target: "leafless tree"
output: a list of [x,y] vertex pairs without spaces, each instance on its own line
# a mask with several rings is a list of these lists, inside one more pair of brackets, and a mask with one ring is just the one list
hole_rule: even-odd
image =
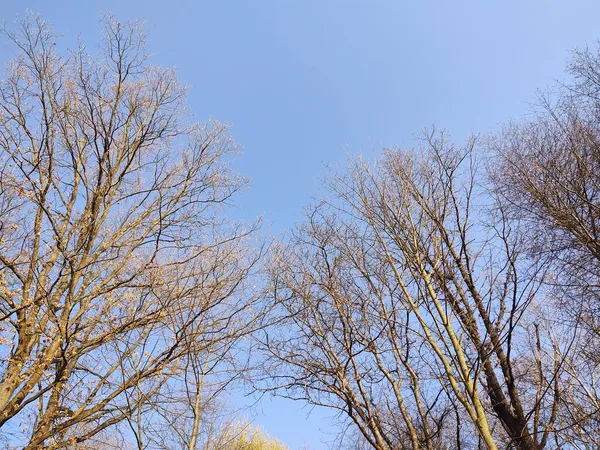
[[512,220],[524,224],[521,228],[527,243],[530,257],[548,265],[551,275],[546,281],[563,312],[563,321],[581,334],[568,369],[577,380],[563,399],[569,402],[569,414],[577,425],[573,429],[575,441],[582,439],[591,448],[597,448],[598,425],[600,409],[596,385],[599,372],[600,354],[600,222],[600,56],[599,49],[575,52],[569,67],[571,81],[540,97],[539,106],[531,119],[510,125],[492,141],[496,154],[492,175],[496,190]]
[[5,32],[19,50],[0,86],[0,426],[7,443],[28,448],[62,448],[105,435],[109,430],[145,449],[148,426],[176,377],[198,376],[198,361],[216,362],[230,350],[232,341],[244,334],[253,321],[248,315],[254,296],[242,296],[240,292],[259,255],[246,245],[254,228],[235,225],[223,218],[222,207],[245,183],[227,167],[227,157],[237,148],[221,123],[196,124],[185,109],[185,89],[179,84],[173,71],[150,66],[144,52],[145,36],[139,24],[106,19],[103,45],[98,56],[90,56],[82,44],[65,56],[58,51],[56,35],[42,19],[30,18],[18,30]]
[[[592,330],[598,317],[598,278],[600,274],[600,242],[598,232],[600,221],[599,203],[600,184],[600,56],[587,50],[576,54],[569,68],[575,79],[572,84],[560,86],[557,93],[541,97],[539,110],[532,120],[510,126],[493,143],[500,158],[500,165],[494,173],[494,181],[514,217],[528,223],[531,242],[530,252],[538,257],[549,257],[557,268],[555,284],[566,288],[562,294],[585,308],[580,311],[575,307],[573,312],[587,321]],[[587,298],[586,305],[574,298],[582,295]]]
[[556,426],[562,386],[557,382],[566,376],[565,357],[570,341],[534,312],[544,303],[547,293],[541,287],[545,269],[522,257],[523,241],[511,226],[502,209],[479,183],[482,176],[475,153],[475,139],[462,149],[450,144],[442,132],[426,134],[424,147],[412,151],[390,150],[373,165],[361,160],[352,163],[347,175],[337,176],[329,183],[333,198],[310,209],[305,222],[275,254],[271,267],[271,297],[278,310],[281,327],[265,331],[260,344],[273,365],[269,371],[276,374],[266,389],[285,396],[336,409],[348,417],[369,444],[376,449],[502,448],[541,449],[561,441]]

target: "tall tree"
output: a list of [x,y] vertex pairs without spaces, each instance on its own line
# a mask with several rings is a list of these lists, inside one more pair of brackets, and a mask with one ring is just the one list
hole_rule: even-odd
[[60,448],[89,440],[101,432],[129,422],[128,433],[141,449],[146,445],[144,423],[150,420],[171,381],[204,358],[196,355],[229,350],[231,341],[245,332],[254,321],[247,315],[252,299],[238,294],[258,257],[245,244],[251,231],[224,219],[221,208],[245,182],[227,168],[227,158],[236,148],[224,125],[214,122],[204,125],[195,123],[185,111],[185,92],[172,70],[149,66],[144,48],[146,38],[138,23],[123,24],[109,17],[104,22],[104,38],[100,53],[92,58],[82,45],[63,57],[57,48],[57,37],[45,22],[31,17],[16,31],[6,31],[19,52],[0,84],[0,367],[0,429],[5,437],[28,448]]
[[427,134],[424,147],[411,151],[391,150],[373,164],[360,160],[354,162],[347,173],[329,182],[332,198],[311,209],[305,222],[280,249],[271,263],[271,297],[280,314],[281,328],[266,331],[261,341],[277,375],[267,385],[277,393],[338,409],[359,429],[364,439],[375,449],[499,448],[542,449],[557,435],[555,426],[564,370],[562,363],[564,344],[546,323],[530,312],[545,296],[540,290],[540,268],[522,257],[523,243],[511,227],[498,204],[478,186],[484,175],[479,169],[473,141],[463,148],[450,144],[442,132]]
[[496,153],[495,164],[492,172],[495,188],[513,222],[520,222],[525,241],[529,243],[527,250],[531,258],[547,265],[552,275],[546,281],[563,314],[562,324],[581,331],[577,348],[569,362],[569,370],[576,380],[563,398],[569,405],[566,420],[578,425],[572,428],[574,442],[594,448],[599,445],[600,398],[596,386],[600,376],[600,215],[600,47],[575,52],[568,67],[571,78],[569,82],[540,97],[537,110],[531,119],[513,124],[492,141]]

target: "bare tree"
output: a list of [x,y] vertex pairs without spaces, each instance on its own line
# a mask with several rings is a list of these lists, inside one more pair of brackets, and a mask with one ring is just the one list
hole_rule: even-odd
[[[597,309],[600,250],[598,227],[600,220],[599,203],[600,191],[600,56],[588,50],[576,54],[569,67],[574,79],[573,84],[560,86],[557,94],[540,97],[539,110],[532,120],[510,126],[492,142],[500,158],[500,164],[494,172],[494,180],[513,217],[529,224],[530,252],[538,257],[550,258],[557,268],[555,284],[566,287],[562,295],[573,297],[584,294],[589,301],[583,311],[572,311],[586,320],[592,329],[598,314]],[[583,307],[581,301],[574,302]]]
[[98,58],[90,56],[82,45],[65,57],[57,51],[56,36],[44,21],[32,18],[15,31],[6,31],[20,52],[0,84],[0,425],[8,443],[29,448],[61,448],[88,440],[110,429],[144,449],[146,428],[174,377],[182,377],[196,358],[221,358],[251,321],[246,315],[253,299],[238,295],[259,256],[245,245],[253,229],[232,225],[222,217],[222,207],[245,182],[227,169],[227,155],[237,149],[224,126],[216,122],[205,125],[195,123],[185,111],[185,90],[178,82],[173,71],[149,66],[144,51],[145,36],[139,25],[106,18],[103,44]]
[[551,275],[546,281],[563,312],[563,322],[580,333],[577,343],[577,349],[569,363],[569,370],[577,382],[571,386],[564,400],[569,402],[569,418],[575,423],[573,439],[588,442],[589,448],[596,448],[598,442],[592,437],[598,435],[599,403],[595,385],[599,374],[600,350],[600,233],[600,52],[588,49],[574,53],[569,66],[572,79],[568,84],[559,85],[555,91],[540,97],[539,107],[531,119],[511,125],[492,141],[497,156],[492,173],[495,189],[505,205],[507,213],[514,222],[521,222],[524,238],[529,244],[527,249],[531,258],[548,265]]
[[352,164],[347,175],[334,178],[329,185],[333,198],[309,210],[306,221],[278,251],[271,265],[271,296],[279,312],[280,328],[265,331],[260,343],[273,366],[269,372],[277,374],[265,388],[286,396],[337,409],[347,416],[371,447],[378,449],[498,448],[541,449],[560,441],[556,425],[564,366],[563,357],[570,341],[554,335],[557,331],[533,314],[545,298],[545,291],[540,291],[543,268],[522,257],[523,242],[509,225],[501,206],[477,184],[482,178],[474,152],[475,140],[462,149],[451,145],[442,132],[426,134],[425,147],[411,151],[390,150],[372,166],[360,159]]

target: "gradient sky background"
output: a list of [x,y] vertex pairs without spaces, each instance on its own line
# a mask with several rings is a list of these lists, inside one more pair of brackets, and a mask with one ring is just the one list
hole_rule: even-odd
[[[234,163],[239,172],[253,179],[250,189],[238,198],[234,216],[249,220],[263,214],[269,233],[279,234],[301,219],[301,210],[319,191],[319,181],[325,173],[324,163],[343,167],[348,153],[371,153],[387,146],[412,146],[420,130],[432,124],[448,129],[455,141],[463,142],[470,133],[491,133],[508,121],[526,116],[537,90],[565,77],[565,65],[572,49],[595,45],[599,37],[600,1],[481,1],[383,1],[325,0],[183,1],[135,0],[24,1],[0,0],[0,17],[8,24],[24,17],[26,8],[40,14],[65,36],[62,44],[71,45],[79,35],[92,46],[99,38],[101,12],[110,11],[120,20],[141,19],[147,23],[153,64],[177,67],[181,80],[191,86],[189,106],[201,121],[212,116],[233,126],[232,133],[245,151]],[[295,450],[307,443],[312,450],[326,448],[322,441],[332,439],[327,413],[316,411],[307,418],[308,409],[290,401],[265,401],[253,420]],[[5,62],[15,52],[5,39],[0,41],[0,61]]]

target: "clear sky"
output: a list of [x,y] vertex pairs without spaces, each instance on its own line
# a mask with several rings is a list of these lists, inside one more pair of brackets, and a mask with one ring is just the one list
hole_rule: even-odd
[[[433,123],[449,130],[454,140],[463,141],[469,134],[496,131],[503,123],[526,115],[537,88],[543,88],[564,77],[565,64],[571,50],[595,44],[599,37],[600,2],[596,0],[461,1],[247,0],[180,1],[80,0],[0,0],[0,16],[8,23],[23,17],[27,8],[40,14],[65,36],[64,43],[70,45],[79,34],[91,44],[98,38],[100,13],[107,10],[122,20],[136,18],[147,22],[154,64],[177,67],[181,79],[191,86],[189,104],[199,119],[213,117],[232,125],[234,136],[245,152],[236,160],[236,170],[253,179],[250,189],[237,199],[236,217],[247,219],[263,214],[273,234],[283,232],[301,218],[301,210],[319,190],[319,180],[325,172],[324,163],[343,166],[347,153],[368,153],[386,146],[412,146],[419,131]],[[325,415],[316,411],[309,419],[299,405],[287,401],[265,402],[256,422],[295,450],[307,442],[313,450],[325,448],[319,429],[327,430]],[[0,61],[5,62],[13,52],[5,40],[0,42]]]

